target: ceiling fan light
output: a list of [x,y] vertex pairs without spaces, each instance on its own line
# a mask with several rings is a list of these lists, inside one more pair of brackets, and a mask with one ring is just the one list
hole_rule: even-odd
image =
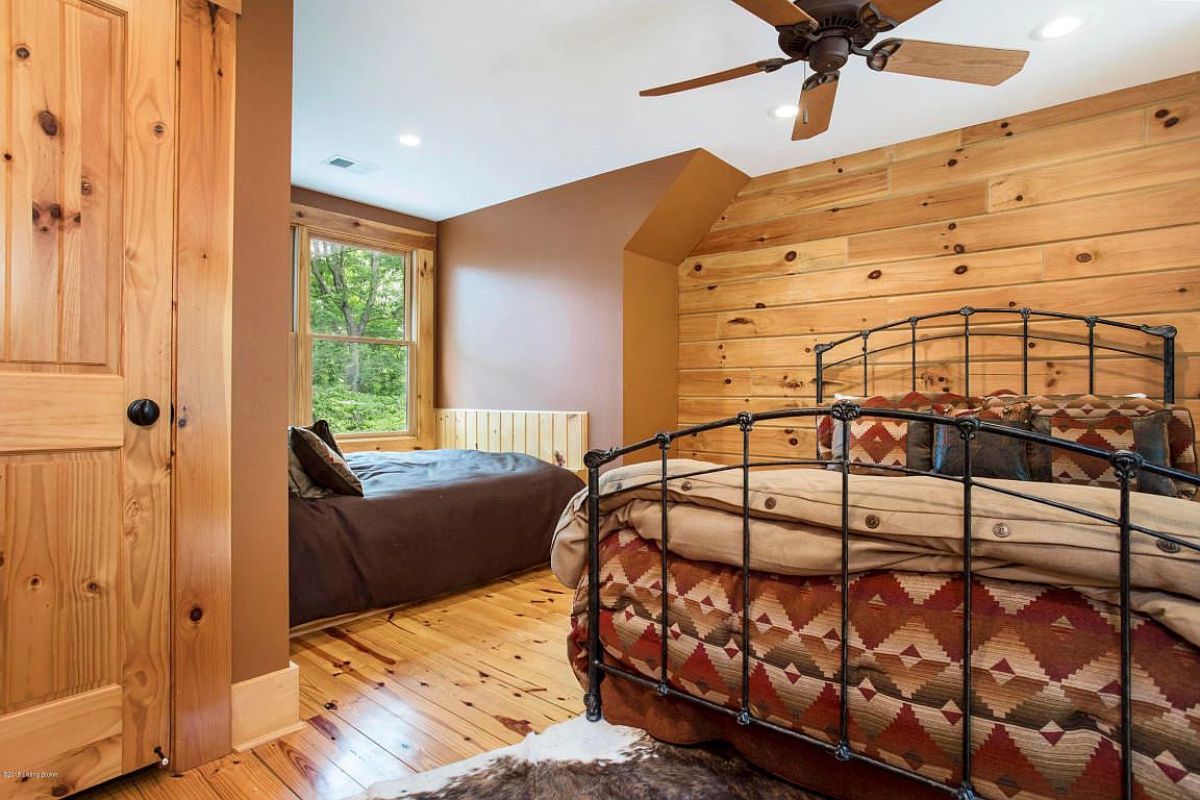
[[799,109],[797,105],[793,104],[785,104],[774,107],[768,111],[769,115],[777,119],[793,119],[799,114]]
[[1031,33],[1031,37],[1036,40],[1043,41],[1061,38],[1077,31],[1083,26],[1084,20],[1077,16],[1067,15],[1052,19],[1039,26]]

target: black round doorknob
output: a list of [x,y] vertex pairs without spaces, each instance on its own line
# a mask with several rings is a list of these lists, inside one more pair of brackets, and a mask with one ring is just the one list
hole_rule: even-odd
[[133,424],[144,427],[152,426],[160,417],[160,409],[157,403],[152,400],[143,398],[134,401],[127,407],[127,417]]

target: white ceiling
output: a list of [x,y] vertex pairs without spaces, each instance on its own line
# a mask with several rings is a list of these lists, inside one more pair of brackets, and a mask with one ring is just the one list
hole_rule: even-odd
[[[1200,3],[1195,0],[947,0],[897,28],[896,36],[967,44],[1030,49],[1033,53],[1024,72],[1001,87],[991,88],[870,72],[859,58],[845,69],[830,132],[805,143],[789,142],[791,122],[771,119],[767,109],[797,100],[803,65],[674,96],[639,99],[637,90],[779,55],[772,28],[725,0],[296,0],[293,182],[300,186],[436,220],[600,173],[693,148],[705,148],[753,176],[1200,69]],[[1063,40],[1035,43],[1028,34],[1035,26],[1064,12],[1087,17],[1086,27]],[[378,166],[371,174],[351,174],[320,163],[335,153]],[[398,133],[415,133],[424,140],[419,148],[405,148],[393,141]]]

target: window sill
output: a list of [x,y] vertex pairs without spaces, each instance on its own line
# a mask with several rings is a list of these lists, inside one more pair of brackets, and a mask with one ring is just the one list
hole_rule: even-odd
[[335,437],[339,447],[345,452],[386,451],[408,451],[426,449],[424,445],[418,437],[410,434],[380,434],[378,435],[352,435]]

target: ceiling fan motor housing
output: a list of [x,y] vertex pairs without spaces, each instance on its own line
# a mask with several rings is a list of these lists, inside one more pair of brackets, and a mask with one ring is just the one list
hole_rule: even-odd
[[795,4],[819,23],[814,31],[810,26],[802,25],[779,28],[779,46],[789,57],[808,61],[812,69],[821,73],[837,72],[848,62],[853,47],[864,48],[880,30],[869,22],[873,15],[863,12],[873,5],[867,0],[795,0]]

